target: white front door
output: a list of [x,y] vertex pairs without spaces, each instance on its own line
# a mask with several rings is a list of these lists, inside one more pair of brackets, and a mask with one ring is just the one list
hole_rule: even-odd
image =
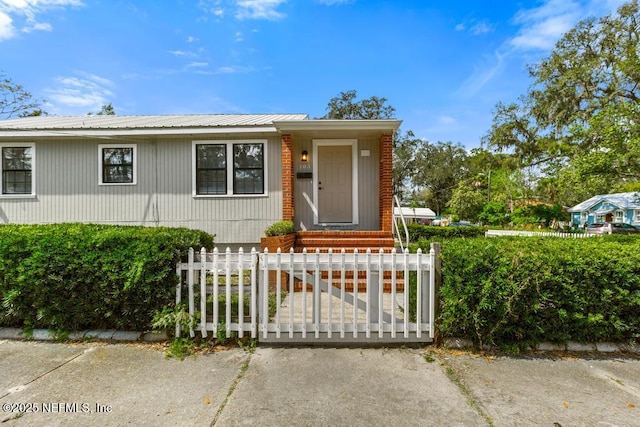
[[317,145],[317,195],[318,223],[353,223],[353,145]]

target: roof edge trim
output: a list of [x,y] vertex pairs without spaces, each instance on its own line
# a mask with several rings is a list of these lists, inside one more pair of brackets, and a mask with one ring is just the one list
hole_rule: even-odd
[[315,131],[338,130],[342,131],[349,130],[363,130],[394,131],[398,129],[403,121],[392,119],[355,120],[329,120],[319,119],[317,120],[300,120],[272,121],[275,127],[279,132],[294,131]]

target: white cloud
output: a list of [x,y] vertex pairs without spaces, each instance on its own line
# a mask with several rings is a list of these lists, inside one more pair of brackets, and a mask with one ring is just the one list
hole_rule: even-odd
[[219,17],[224,16],[224,9],[222,5],[222,0],[198,0],[198,7],[206,13]]
[[[517,27],[515,34],[510,38],[506,39],[500,47],[494,51],[493,55],[486,57],[481,64],[477,65],[473,72],[456,91],[456,95],[464,97],[473,96],[482,90],[485,86],[503,73],[507,61],[514,59],[530,61],[530,57],[523,56],[532,54],[536,56],[548,52],[563,35],[577,24],[581,20],[591,16],[599,17],[614,12],[625,0],[544,0],[538,7],[520,10],[512,19],[512,23]],[[460,23],[455,29],[464,30],[467,26]]]
[[448,116],[444,115],[438,117],[438,123],[441,125],[449,126],[453,125],[457,123],[457,121],[455,118]]
[[[28,33],[35,31],[52,31],[53,27],[49,22],[41,22],[38,18],[50,10],[55,8],[76,7],[83,6],[82,0],[0,0],[0,40],[5,40],[11,38],[16,35],[16,25],[23,32]],[[15,19],[20,19],[18,24]]]
[[97,110],[103,105],[108,104],[115,95],[109,88],[113,86],[113,82],[109,80],[96,75],[80,72],[79,77],[75,76],[63,76],[55,78],[55,87],[46,89],[47,97],[58,109],[63,110],[70,108],[83,108],[88,112],[92,110]]
[[323,4],[329,6],[345,4],[351,3],[355,1],[356,0],[316,0],[319,2],[317,3]]
[[15,34],[13,25],[13,21],[9,15],[0,11],[0,41],[12,38]]
[[22,28],[22,32],[26,33],[30,33],[34,31],[52,31],[53,29],[52,25],[50,23],[34,22],[29,26],[26,26]]
[[468,98],[473,96],[477,93],[489,82],[502,72],[504,68],[504,64],[507,54],[495,51],[492,57],[488,57],[486,61],[488,65],[484,65],[476,68],[473,73],[456,91],[456,95],[461,97]]
[[254,67],[246,66],[237,66],[221,66],[212,70],[201,69],[197,69],[189,70],[191,72],[202,75],[209,75],[232,74],[240,74],[249,73],[255,71]]
[[469,32],[473,35],[479,35],[488,33],[493,31],[494,27],[484,22],[480,22],[475,24],[469,29]]
[[465,23],[460,23],[455,26],[455,31],[463,31],[467,30],[472,35],[480,35],[488,33],[494,30],[493,26],[483,21],[479,22],[475,20]]
[[[198,8],[204,12],[205,16],[200,19],[206,20],[208,16],[213,16],[218,21],[225,17],[229,10],[235,11],[234,18],[241,20],[247,20],[251,19],[258,20],[279,20],[285,17],[285,14],[277,10],[279,6],[288,0],[198,0]],[[332,4],[345,3],[345,0],[319,0],[325,4]]]
[[511,39],[510,43],[514,48],[522,50],[538,49],[543,50],[551,49],[559,38],[568,31],[581,19],[587,16],[587,7],[573,0],[549,0],[537,8],[522,10],[517,13],[513,19],[513,22],[521,27],[516,36]]
[[256,19],[277,20],[281,19],[286,15],[276,10],[282,3],[286,2],[286,0],[237,0],[236,3],[238,10],[236,14],[236,18],[241,20],[246,19]]

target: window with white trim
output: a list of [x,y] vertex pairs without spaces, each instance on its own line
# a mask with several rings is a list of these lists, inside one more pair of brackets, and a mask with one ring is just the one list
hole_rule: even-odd
[[31,143],[21,143],[19,144],[0,144],[1,150],[0,172],[1,176],[1,192],[3,196],[24,195],[35,195],[34,167],[35,157],[35,144]]
[[636,210],[634,211],[635,213],[634,218],[634,222],[640,222],[640,210]]
[[588,221],[588,212],[586,211],[582,211],[580,215],[581,215],[580,218],[581,224],[583,224]]
[[136,185],[137,163],[136,144],[114,145],[99,145],[99,183],[102,185]]
[[623,221],[623,211],[621,210],[616,210],[615,213],[615,218],[614,222],[618,223],[622,223]]
[[194,195],[201,196],[260,195],[266,194],[266,141],[262,140],[252,141],[202,141],[194,142],[193,156],[194,172]]

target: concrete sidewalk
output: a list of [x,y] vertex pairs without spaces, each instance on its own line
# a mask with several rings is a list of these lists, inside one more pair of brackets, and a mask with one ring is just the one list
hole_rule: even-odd
[[523,358],[508,357],[488,358],[465,352],[427,349],[379,348],[280,348],[258,347],[252,355],[238,348],[187,358],[183,361],[164,358],[161,346],[146,344],[65,344],[0,340],[0,424],[8,426],[147,425],[151,426],[306,425],[367,425],[438,425],[595,425],[640,426],[640,359],[613,354],[600,357],[586,355],[559,358],[556,353]]

